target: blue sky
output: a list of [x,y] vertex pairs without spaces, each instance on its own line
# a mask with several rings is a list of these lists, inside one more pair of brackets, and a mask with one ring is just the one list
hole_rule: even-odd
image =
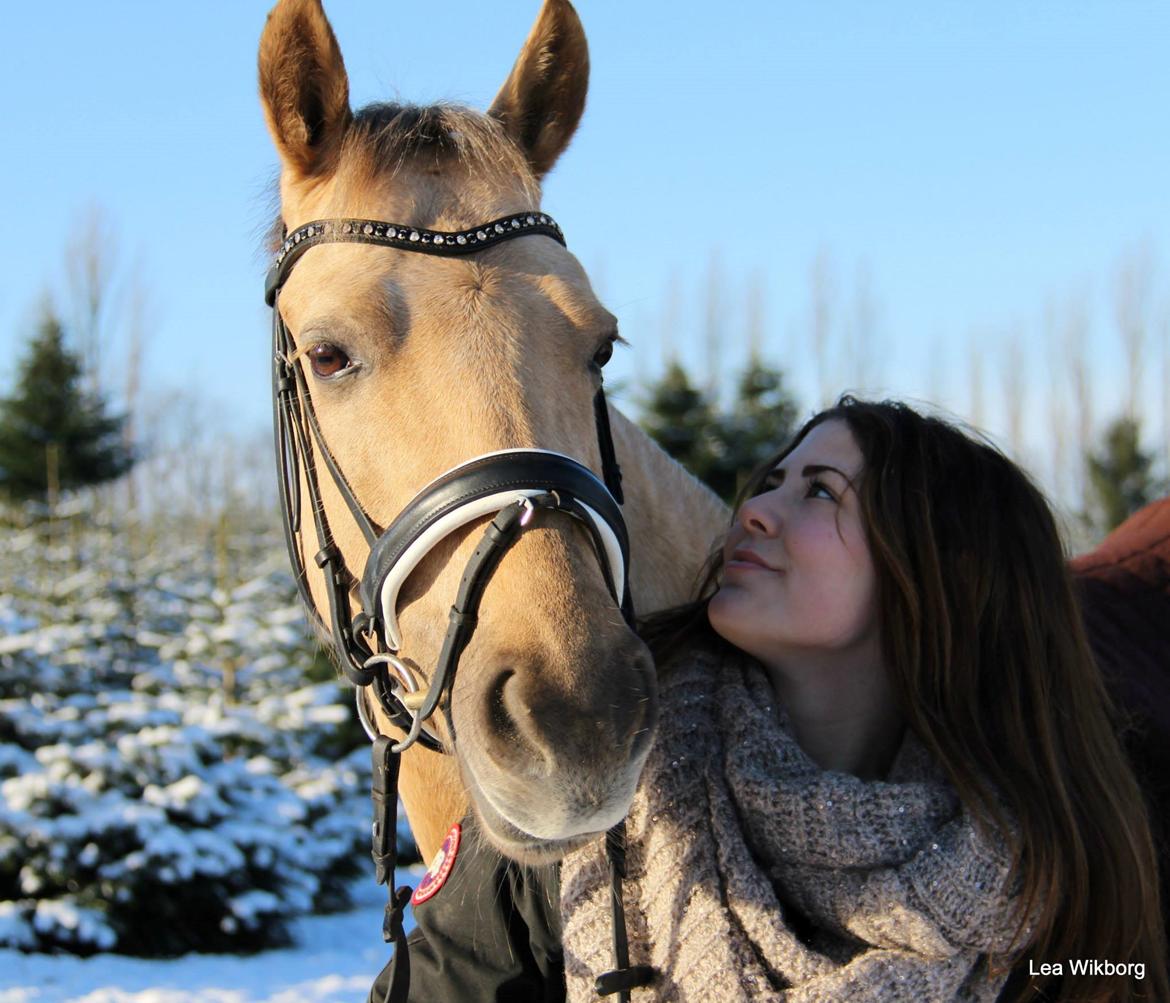
[[[983,421],[1003,431],[993,399],[1009,338],[1018,338],[1028,386],[1050,382],[1039,340],[1046,306],[1083,294],[1089,305],[1100,415],[1114,408],[1122,375],[1110,304],[1119,259],[1143,242],[1153,255],[1155,314],[1168,300],[1165,257],[1170,248],[1170,4],[1153,2],[709,3],[581,0],[578,6],[591,44],[592,78],[587,113],[573,144],[547,182],[544,199],[634,346],[615,359],[612,372],[627,383],[658,370],[670,350],[700,369],[708,271],[721,275],[726,370],[743,358],[747,289],[763,289],[766,356],[788,369],[809,407],[818,390],[809,336],[810,271],[819,254],[835,278],[835,322],[847,323],[859,274],[868,274],[877,327],[868,389],[937,400],[960,414],[970,409],[971,343],[980,345],[989,397]],[[255,53],[268,2],[94,4],[77,2],[17,6],[6,12],[6,57],[0,64],[7,134],[1,167],[7,239],[0,243],[0,337],[10,360],[30,329],[43,289],[63,289],[65,248],[96,206],[116,235],[119,279],[136,272],[147,294],[145,371],[149,393],[198,382],[231,427],[254,428],[267,422],[267,323],[260,292],[265,264],[258,249],[276,164],[256,97]],[[326,5],[346,58],[353,101],[451,99],[484,108],[506,75],[539,8],[536,0],[412,2],[393,0],[336,0]],[[106,350],[105,379],[116,389],[126,348],[115,340]],[[829,381],[845,385],[852,371],[842,342],[834,351]],[[1151,353],[1146,396],[1158,407],[1160,358]]]

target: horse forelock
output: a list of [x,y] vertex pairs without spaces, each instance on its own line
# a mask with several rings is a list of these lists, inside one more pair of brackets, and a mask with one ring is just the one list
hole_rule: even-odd
[[374,176],[394,175],[407,163],[422,157],[455,160],[474,176],[501,181],[511,186],[520,180],[533,202],[539,201],[540,189],[524,154],[507,135],[499,122],[489,116],[460,105],[444,103],[423,106],[376,103],[367,106],[356,113],[346,137],[345,154],[354,166],[361,164]]

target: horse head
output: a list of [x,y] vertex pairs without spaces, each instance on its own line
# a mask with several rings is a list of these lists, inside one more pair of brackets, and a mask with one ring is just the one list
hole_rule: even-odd
[[[318,460],[326,447],[354,498],[377,526],[387,527],[425,484],[471,458],[501,450],[538,449],[569,455],[598,473],[602,468],[594,406],[604,362],[617,338],[616,319],[599,303],[580,264],[557,239],[536,231],[455,258],[341,241],[305,250],[280,290],[278,305],[323,443],[308,443]],[[464,787],[487,835],[502,851],[523,860],[545,860],[618,822],[627,810],[655,726],[656,690],[651,657],[622,617],[589,536],[575,521],[554,512],[520,537],[494,570],[436,730],[456,759]],[[318,0],[281,0],[268,17],[259,52],[260,90],[269,129],[279,154],[281,222],[289,234],[311,221],[354,218],[383,221],[424,232],[467,232],[492,219],[540,214],[541,181],[569,142],[585,106],[589,55],[580,22],[567,0],[547,0],[518,59],[487,114],[449,106],[377,104],[353,112],[340,48]],[[488,520],[487,515],[439,540],[402,582],[395,609],[402,650],[425,683],[439,655],[461,574]],[[320,503],[345,567],[356,583],[370,548],[333,479],[320,482]],[[313,604],[325,616],[328,597],[312,560],[317,543],[302,530],[298,539]],[[408,812],[415,824],[427,784],[403,785]],[[298,480],[302,507],[310,505],[303,469]]]

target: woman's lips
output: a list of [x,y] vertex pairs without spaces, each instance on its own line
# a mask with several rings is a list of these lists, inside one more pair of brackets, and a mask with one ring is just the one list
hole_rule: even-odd
[[778,571],[757,554],[748,550],[737,549],[732,554],[726,566],[729,569],[755,569],[773,571]]

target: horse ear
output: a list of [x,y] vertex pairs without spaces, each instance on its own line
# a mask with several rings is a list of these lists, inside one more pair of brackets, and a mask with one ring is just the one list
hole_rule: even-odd
[[324,174],[335,166],[343,137],[351,119],[348,94],[348,79],[339,47],[319,0],[281,0],[269,14],[261,39],[259,53],[259,87],[268,127],[285,167],[303,179]]
[[584,109],[588,84],[589,62],[587,42],[579,19],[569,0],[545,0],[542,10],[508,78],[494,100],[488,114],[500,121],[525,153],[536,176],[543,177],[551,168],[575,132]]

